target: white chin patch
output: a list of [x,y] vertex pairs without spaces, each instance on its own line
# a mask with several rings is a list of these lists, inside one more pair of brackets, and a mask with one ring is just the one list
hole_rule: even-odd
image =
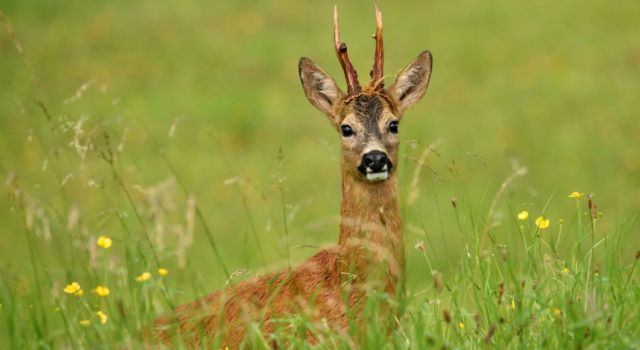
[[382,171],[384,172],[368,173],[367,172],[366,177],[368,181],[372,182],[376,182],[386,180],[389,176],[389,175],[388,171]]

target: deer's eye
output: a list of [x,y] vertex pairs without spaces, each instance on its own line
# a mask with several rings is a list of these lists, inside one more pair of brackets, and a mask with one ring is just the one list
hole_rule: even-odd
[[341,132],[343,137],[349,137],[353,135],[354,133],[351,127],[351,126],[345,124],[341,126]]
[[397,134],[398,132],[398,127],[399,125],[398,121],[392,121],[389,125],[389,132],[394,133],[392,134]]

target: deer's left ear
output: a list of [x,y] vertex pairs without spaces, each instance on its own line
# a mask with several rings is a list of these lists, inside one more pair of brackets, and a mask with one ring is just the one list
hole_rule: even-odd
[[402,71],[398,76],[394,84],[388,90],[388,94],[393,98],[400,113],[420,100],[426,92],[432,69],[432,57],[430,51],[423,51],[406,67]]

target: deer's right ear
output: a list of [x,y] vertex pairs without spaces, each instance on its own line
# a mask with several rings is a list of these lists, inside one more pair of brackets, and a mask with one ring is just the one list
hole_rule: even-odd
[[309,101],[319,110],[328,115],[335,125],[335,107],[344,95],[335,82],[326,72],[308,58],[302,57],[299,62],[299,74],[304,91]]

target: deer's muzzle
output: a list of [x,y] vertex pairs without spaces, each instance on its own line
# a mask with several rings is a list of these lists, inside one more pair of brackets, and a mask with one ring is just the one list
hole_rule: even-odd
[[393,167],[394,166],[385,152],[375,150],[364,154],[358,169],[366,179],[372,182],[382,181],[387,179]]

